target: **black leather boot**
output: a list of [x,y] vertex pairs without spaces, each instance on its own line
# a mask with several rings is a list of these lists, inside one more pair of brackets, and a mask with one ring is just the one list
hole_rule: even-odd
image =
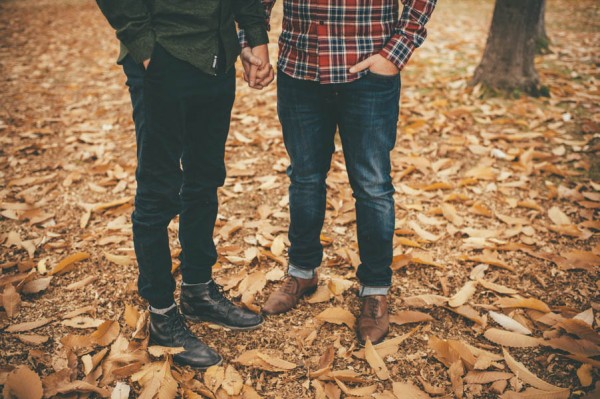
[[202,369],[221,364],[222,358],[219,354],[202,342],[188,329],[183,316],[176,307],[164,314],[150,313],[150,344],[171,347],[183,347],[185,351],[173,356],[173,360],[178,363]]
[[262,324],[264,320],[261,315],[256,314],[250,311],[236,306],[223,295],[221,287],[212,281],[205,284],[181,285],[181,291],[180,302],[183,315],[189,320],[197,322],[205,321],[221,325],[233,330],[252,330],[257,328]]

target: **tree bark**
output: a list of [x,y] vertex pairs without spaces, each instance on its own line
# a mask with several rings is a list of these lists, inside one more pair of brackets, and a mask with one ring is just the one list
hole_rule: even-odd
[[534,60],[536,49],[536,37],[544,0],[496,0],[490,31],[481,63],[476,70],[471,85],[480,83],[491,88],[508,91],[518,90],[534,95],[539,95],[539,78],[534,65]]
[[550,44],[551,42],[547,34],[545,27],[545,18],[546,0],[542,0],[542,8],[538,22],[536,33],[536,54],[546,54],[550,53]]

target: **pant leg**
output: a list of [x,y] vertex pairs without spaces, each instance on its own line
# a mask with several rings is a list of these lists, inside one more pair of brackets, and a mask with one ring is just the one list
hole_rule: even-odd
[[394,201],[393,197],[394,189],[390,174],[391,170],[390,153],[395,144],[399,109],[400,77],[385,77],[378,75],[371,74],[347,85],[340,85],[338,107],[340,132],[348,174],[356,204],[358,241],[361,260],[357,276],[363,286],[376,287],[386,287],[391,285],[392,272],[390,267],[393,255],[393,239],[395,219]]
[[289,238],[291,245],[289,251],[289,260],[294,266],[305,269],[314,269],[320,265],[323,255],[323,249],[319,239],[324,221],[326,206],[326,177],[330,167],[331,157],[334,150],[334,137],[336,129],[334,96],[330,87],[314,82],[300,80],[292,78],[280,71],[278,75],[278,114],[282,126],[284,141],[291,163],[287,171],[290,180],[289,195],[290,217]]
[[[179,88],[182,95],[184,130],[184,148],[182,160],[183,172],[183,184],[181,192],[181,208],[179,234],[182,249],[181,258],[182,262],[181,269],[184,283],[208,282],[211,278],[212,266],[217,262],[217,254],[213,239],[213,234],[218,208],[217,188],[224,184],[226,174],[224,157],[226,141],[230,124],[231,111],[235,96],[235,69],[231,70],[218,76],[196,73],[193,78],[181,83],[187,86]],[[180,67],[183,76],[188,66],[183,63]]]
[[157,308],[169,307],[174,301],[173,294],[175,283],[171,273],[172,266],[167,227],[172,218],[179,212],[179,192],[181,185],[181,175],[180,160],[182,148],[182,128],[179,103],[167,83],[169,59],[165,57],[165,51],[157,45],[148,70],[137,64],[129,57],[125,60],[124,68],[130,85],[137,135],[137,146],[138,164],[136,172],[137,187],[135,201],[135,209],[132,216],[134,245],[139,269],[138,289],[141,296],[149,301],[150,305]]

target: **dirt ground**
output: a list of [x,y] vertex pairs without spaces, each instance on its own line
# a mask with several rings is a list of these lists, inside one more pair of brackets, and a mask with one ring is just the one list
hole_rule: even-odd
[[[480,88],[466,86],[482,54],[493,7],[492,1],[456,0],[440,3],[429,25],[429,37],[402,74],[401,113],[393,158],[397,227],[391,312],[419,311],[432,316],[429,322],[391,324],[390,339],[417,330],[383,358],[391,379],[379,379],[368,362],[357,357],[358,347],[353,329],[317,315],[326,310],[344,308],[357,317],[359,308],[354,270],[357,262],[354,204],[346,177],[341,148],[337,148],[328,181],[328,211],[322,237],[327,249],[321,273],[325,300],[306,301],[285,316],[270,317],[260,331],[236,333],[206,324],[192,325],[193,331],[225,357],[225,366],[233,365],[247,385],[263,398],[343,397],[403,397],[394,382],[408,382],[436,397],[429,384],[440,388],[437,397],[496,398],[501,394],[489,383],[472,382],[467,374],[477,372],[464,353],[441,355],[431,339],[456,340],[503,356],[503,347],[537,377],[569,392],[564,397],[594,397],[593,388],[600,378],[598,336],[600,241],[599,234],[600,181],[589,178],[597,168],[600,113],[600,5],[595,1],[548,0],[546,21],[552,52],[535,61],[542,83],[550,88],[550,98],[482,97]],[[115,64],[119,44],[93,1],[43,0],[0,1],[0,284],[4,306],[0,321],[0,384],[6,384],[14,368],[24,365],[43,378],[66,368],[73,370],[68,381],[85,380],[83,355],[98,353],[103,344],[69,351],[64,336],[91,334],[101,321],[116,320],[122,335],[130,340],[136,323],[127,323],[131,308],[143,313],[145,305],[137,293],[130,215],[135,187],[135,140],[129,100],[121,68]],[[258,308],[274,288],[286,265],[287,199],[287,160],[276,112],[276,87],[255,92],[244,85],[238,66],[238,90],[227,149],[228,179],[220,194],[219,221],[215,231],[221,259],[214,269],[215,279],[250,308]],[[490,310],[508,315],[528,327],[541,344],[514,344],[485,334],[491,329],[507,329],[489,317]],[[244,364],[237,356],[254,349],[294,364],[285,371]],[[192,398],[190,378],[210,386],[203,372],[172,366],[180,393]],[[587,310],[585,333],[549,322],[548,315],[567,321]],[[274,12],[270,45],[272,61],[276,59],[281,17],[281,0]],[[320,378],[312,373],[324,365],[334,370],[351,370],[361,378],[334,378],[330,370]],[[515,391],[537,386],[522,378],[511,377],[503,391]],[[126,375],[117,379],[131,386],[131,397],[138,397],[145,384]],[[47,323],[34,329],[9,332],[11,326],[48,319]],[[85,258],[68,266],[64,273],[55,271],[62,260],[73,254]],[[499,359],[486,370],[519,373]],[[176,220],[170,226],[175,267],[178,247]],[[505,306],[504,299],[536,299],[538,304]],[[516,291],[509,293],[475,281],[485,273],[485,280]],[[90,391],[72,389],[64,397],[86,397]],[[373,392],[356,394],[351,388],[372,386]],[[336,355],[330,362],[321,356],[331,347]],[[218,386],[214,390],[215,397],[230,397]],[[41,280],[40,292],[25,283]],[[82,308],[75,321],[64,315]],[[465,371],[456,375],[456,361]]]

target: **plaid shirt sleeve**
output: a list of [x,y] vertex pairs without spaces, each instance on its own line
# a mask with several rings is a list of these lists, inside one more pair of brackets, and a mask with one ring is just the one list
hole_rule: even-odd
[[427,31],[425,27],[435,7],[437,0],[402,0],[404,7],[401,15],[395,29],[395,33],[379,54],[392,62],[401,70],[405,67],[415,49],[423,43],[427,35]]
[[[264,6],[266,28],[270,32],[270,22],[271,12],[276,0],[262,0],[263,8]],[[238,39],[240,44],[242,48],[248,47],[249,46],[244,29],[238,29]]]

